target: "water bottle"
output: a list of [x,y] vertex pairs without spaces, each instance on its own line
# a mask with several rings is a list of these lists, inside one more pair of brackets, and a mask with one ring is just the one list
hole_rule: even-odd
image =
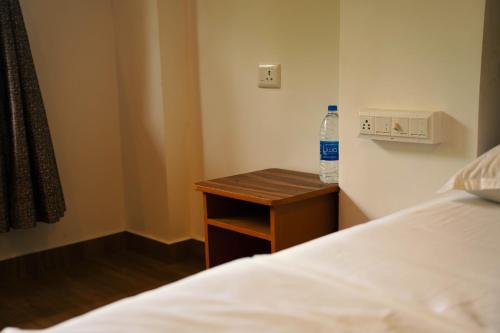
[[329,105],[327,114],[322,121],[320,131],[320,180],[324,183],[338,183],[338,177],[339,149],[338,120],[337,105]]

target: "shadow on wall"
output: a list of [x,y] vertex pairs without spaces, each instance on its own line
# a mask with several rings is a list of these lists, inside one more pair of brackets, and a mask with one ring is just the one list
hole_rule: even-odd
[[[1,250],[5,253],[0,254],[0,261],[24,254],[27,252],[33,252],[33,250],[26,251],[26,242],[30,242],[36,250],[51,248],[51,243],[50,234],[54,232],[60,225],[60,223],[64,223],[67,221],[63,220],[61,222],[54,224],[38,223],[34,229],[24,230],[26,229],[12,229],[7,233],[0,234],[0,243],[2,243]],[[81,228],[77,226],[71,230],[76,233],[81,233]]]
[[128,220],[127,227],[129,231],[167,243],[202,234],[202,220],[201,197],[192,191],[192,183],[202,178],[203,168],[201,130],[197,68],[195,10],[193,0],[157,1],[116,0],[113,3],[117,44],[119,98],[121,115],[121,136],[122,142],[126,207]]
[[203,232],[202,223],[203,219],[201,195],[193,190],[193,183],[203,178],[203,145],[201,127],[201,115],[199,94],[197,37],[196,0],[177,0],[173,1],[158,1],[159,38],[160,48],[162,89],[164,108],[164,128],[166,143],[165,149],[169,227],[169,241],[187,237],[201,238]]
[[144,119],[140,119],[141,112],[132,115],[124,113],[122,123],[123,160],[125,208],[127,215],[128,228],[135,232],[159,238],[167,237],[167,212],[168,208],[167,199],[166,174],[165,173],[166,167],[162,152],[152,136],[148,133],[149,129]]
[[167,237],[167,192],[163,99],[161,89],[161,66],[158,37],[158,20],[155,3],[144,3],[133,1],[114,1],[113,5],[115,25],[115,35],[117,46],[117,68],[120,115],[120,127],[124,181],[124,191],[127,220],[127,228],[134,232],[160,238]]
[[[340,230],[348,228],[358,224],[364,223],[369,221],[368,217],[345,192],[341,190],[339,197],[339,209],[340,207],[339,216],[339,228]],[[356,221],[355,223],[352,221]]]

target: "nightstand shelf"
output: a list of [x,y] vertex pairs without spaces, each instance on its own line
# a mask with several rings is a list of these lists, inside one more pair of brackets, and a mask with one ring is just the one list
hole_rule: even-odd
[[207,224],[240,233],[259,238],[271,241],[271,236],[270,225],[262,222],[258,217],[252,216],[245,216],[243,217],[233,217],[213,219],[207,219]]
[[203,193],[204,198],[206,266],[212,267],[234,259],[262,253],[271,253],[309,240],[336,231],[338,226],[338,186],[334,184],[322,184],[317,175],[279,169],[268,169],[259,171],[196,183],[195,188]]

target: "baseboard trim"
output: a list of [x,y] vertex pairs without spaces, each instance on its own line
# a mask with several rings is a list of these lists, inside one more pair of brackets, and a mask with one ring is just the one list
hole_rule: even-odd
[[192,239],[188,239],[170,244],[166,244],[162,242],[129,232],[125,232],[126,236],[126,248],[167,262],[173,262],[183,260],[204,260],[204,243],[198,240]]
[[0,261],[0,283],[8,281],[12,279],[19,279],[38,276],[48,270],[63,269],[74,265],[83,260],[87,259],[107,253],[128,250],[134,251],[153,258],[164,261],[173,263],[183,260],[190,260],[203,262],[204,258],[204,245],[202,241],[190,239],[170,244],[166,244],[140,235],[125,231],[117,233],[34,253],[24,255]]

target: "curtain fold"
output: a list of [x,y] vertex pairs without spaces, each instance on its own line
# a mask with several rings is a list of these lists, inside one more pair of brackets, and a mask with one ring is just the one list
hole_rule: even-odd
[[55,223],[64,215],[65,204],[43,102],[30,49],[29,42],[23,19],[19,0],[0,0],[0,232],[7,232],[12,228],[17,229],[34,228],[37,222]]

